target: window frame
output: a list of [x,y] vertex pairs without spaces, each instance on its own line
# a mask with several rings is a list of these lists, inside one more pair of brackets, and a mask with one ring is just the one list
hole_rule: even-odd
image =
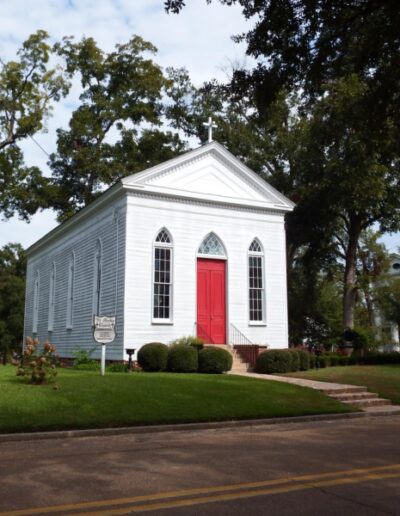
[[[247,291],[248,305],[247,303],[248,321],[248,326],[266,326],[266,288],[265,265],[265,255],[263,246],[259,238],[255,237],[252,240],[248,248],[247,255],[247,280],[248,286]],[[261,259],[261,270],[262,288],[255,288],[250,286],[250,258],[255,258],[256,257]],[[250,304],[251,298],[250,291],[252,290],[261,291],[261,312],[262,320],[251,320],[251,309]],[[259,245],[260,251],[251,250],[251,248],[254,242],[255,242]]]
[[101,240],[97,239],[96,243],[96,247],[93,259],[93,282],[92,305],[92,326],[94,326],[95,316],[100,316],[101,310],[102,281],[103,277],[103,249]]
[[[226,249],[221,239],[214,231],[209,231],[211,232],[207,233],[198,246],[197,251],[197,256],[198,258],[222,260],[226,261],[227,259],[227,254]],[[205,241],[211,237],[214,237],[219,243],[223,252],[223,254],[210,254],[202,253],[200,250]]]
[[[174,243],[170,231],[164,227],[157,232],[152,244],[152,254],[151,297],[151,323],[155,325],[173,325],[173,319],[174,285]],[[155,307],[154,303],[155,293],[155,284],[156,286],[155,275],[156,270],[155,266],[156,254],[156,249],[170,249],[170,260],[169,258],[170,265],[169,269],[170,279],[170,283],[156,283],[158,284],[169,285],[169,317],[165,318],[155,317],[154,314]],[[158,242],[157,239],[162,232],[165,232],[169,238],[169,242]]]
[[74,306],[75,284],[75,254],[73,251],[69,258],[68,263],[68,277],[67,298],[66,321],[66,330],[73,330],[73,316]]
[[52,261],[50,274],[49,291],[49,296],[48,319],[48,332],[54,332],[54,323],[55,303],[56,281],[56,263]]
[[32,334],[38,334],[39,311],[40,291],[40,275],[39,270],[36,270],[34,277],[34,286],[33,307],[32,330]]

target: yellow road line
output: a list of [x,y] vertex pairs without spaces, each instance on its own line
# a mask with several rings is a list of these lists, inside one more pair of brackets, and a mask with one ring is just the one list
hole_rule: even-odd
[[[394,464],[392,465],[382,466],[367,468],[359,468],[323,473],[286,477],[268,480],[235,484],[187,489],[121,498],[105,500],[57,505],[52,506],[1,512],[0,516],[25,516],[55,512],[64,512],[123,505],[182,497],[187,497],[197,495],[259,488],[284,484],[300,483],[309,482],[338,477],[354,475],[363,476],[374,473],[396,470],[400,470],[400,464]],[[278,489],[286,488],[284,486]]]
[[112,509],[93,512],[85,512],[79,513],[79,516],[118,516],[131,513],[142,512],[172,508],[185,507],[197,505],[225,501],[232,501],[240,499],[251,498],[270,495],[287,493],[300,490],[312,489],[322,487],[351,484],[368,481],[400,477],[400,470],[399,472],[383,474],[373,474],[349,478],[322,481],[313,483],[297,483],[290,485],[281,487],[258,490],[254,490],[237,493],[231,493],[193,498],[178,499],[167,502],[163,502],[141,505],[136,505],[119,509]]

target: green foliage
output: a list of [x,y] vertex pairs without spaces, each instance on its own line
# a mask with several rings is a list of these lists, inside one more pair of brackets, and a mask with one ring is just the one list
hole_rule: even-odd
[[314,353],[310,353],[309,355],[309,359],[310,369],[314,369],[316,366],[316,358],[317,358],[315,354]]
[[58,360],[58,356],[56,354],[56,347],[51,344],[47,341],[44,343],[42,351],[39,348],[39,341],[30,337],[27,337],[24,349],[23,360],[17,364],[17,376],[25,377],[26,376],[30,376],[30,382],[36,384],[42,384],[47,383],[57,375],[56,364]]
[[316,361],[316,367],[323,368],[329,367],[331,364],[331,359],[330,355],[325,354],[321,354],[323,355],[317,356]]
[[48,202],[47,181],[38,168],[25,166],[21,149],[18,145],[29,137],[44,129],[44,124],[52,109],[52,104],[68,93],[69,85],[66,74],[60,66],[49,67],[49,59],[54,57],[54,49],[48,43],[49,36],[45,31],[39,30],[25,41],[17,53],[16,61],[0,62],[0,182],[0,217],[9,218],[15,214],[26,220],[40,208],[46,207]]
[[309,369],[310,367],[310,353],[304,350],[300,349],[296,349],[297,352],[299,357],[299,370],[301,371],[305,371]]
[[198,352],[193,346],[183,343],[170,346],[168,353],[167,370],[173,372],[186,373],[193,372],[197,371],[198,367]]
[[215,346],[213,347],[206,347],[199,351],[198,356],[198,367],[200,373],[219,374],[229,371],[232,367],[232,361],[233,363],[232,355],[227,351],[223,349],[218,348]]
[[6,244],[0,251],[0,359],[5,363],[8,355],[15,351],[22,352],[24,308],[26,258],[22,247],[18,244]]
[[[58,213],[60,220],[64,220],[99,196],[105,185],[111,185],[124,177],[171,158],[183,150],[184,146],[177,135],[160,129],[164,113],[164,103],[170,83],[163,74],[161,68],[148,57],[156,53],[156,47],[135,35],[129,42],[116,46],[114,51],[107,54],[100,49],[93,38],[84,38],[79,42],[74,42],[72,38],[65,38],[57,47],[59,54],[65,58],[68,72],[73,75],[79,73],[83,90],[80,96],[81,103],[72,115],[68,130],[58,129],[57,152],[51,156],[50,163],[53,173],[53,194],[52,205]],[[112,130],[113,143],[107,138]]]
[[165,371],[167,367],[168,347],[164,344],[155,342],[146,344],[139,349],[138,356],[138,362],[144,371],[149,372]]
[[387,278],[383,285],[382,285],[376,289],[376,302],[386,320],[395,324],[400,325],[400,278]]
[[298,350],[292,349],[287,350],[291,353],[291,371],[294,372],[299,370],[300,368],[300,358]]
[[91,360],[87,362],[74,365],[73,368],[80,371],[100,371],[100,363],[95,360]]
[[369,353],[362,357],[357,357],[357,363],[367,365],[393,364],[400,364],[400,352],[391,352],[389,353]]
[[269,350],[263,352],[257,357],[256,368],[256,372],[263,374],[267,374],[284,373],[292,371],[292,353],[288,350]]
[[187,336],[174,340],[170,345],[181,344],[189,345],[195,348],[199,351],[204,348],[204,340],[198,337],[192,336]]
[[93,362],[92,358],[91,358],[93,354],[96,350],[96,348],[93,348],[88,350],[80,348],[77,348],[72,351],[73,358],[74,356],[73,366],[77,366],[90,363]]
[[114,363],[113,363],[107,366],[106,371],[108,372],[123,373],[128,372],[128,368],[127,364],[121,363],[116,363],[118,362]]

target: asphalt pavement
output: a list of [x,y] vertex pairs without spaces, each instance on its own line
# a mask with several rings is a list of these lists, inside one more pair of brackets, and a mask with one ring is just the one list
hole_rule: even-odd
[[80,514],[98,516],[137,513],[168,515],[355,515],[400,515],[400,416],[393,416],[269,425],[157,433],[133,434],[0,443],[0,516],[11,516]]

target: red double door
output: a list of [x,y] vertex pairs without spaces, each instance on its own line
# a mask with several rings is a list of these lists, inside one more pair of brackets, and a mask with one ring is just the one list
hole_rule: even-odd
[[207,343],[222,344],[226,344],[226,313],[225,290],[225,261],[221,260],[202,259],[198,259],[197,264],[197,335]]

